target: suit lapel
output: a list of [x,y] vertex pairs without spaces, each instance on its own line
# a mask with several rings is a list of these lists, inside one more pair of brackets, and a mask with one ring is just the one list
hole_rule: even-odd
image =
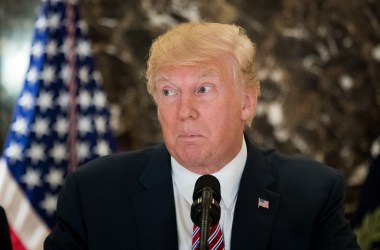
[[[266,160],[264,154],[247,141],[248,156],[246,165],[241,180],[234,215],[231,240],[231,250],[254,248],[256,250],[263,250],[267,248],[280,199],[280,195],[270,190],[270,186],[275,183],[272,173],[272,166]],[[139,180],[145,190],[137,195],[134,200],[137,224],[141,245],[141,249],[145,250],[152,249],[162,249],[173,250],[178,248],[174,195],[172,182],[171,171],[170,156],[164,145],[157,149]],[[269,203],[269,208],[258,207],[258,199],[261,198]]]
[[147,250],[154,249],[178,249],[176,223],[175,206],[173,189],[171,171],[170,156],[165,146],[161,146],[153,155],[146,169],[139,179],[140,182],[145,189],[145,191],[137,195],[134,200],[137,224],[141,245],[141,249]]
[[[250,249],[250,247],[256,250],[263,250],[267,248],[273,224],[279,203],[280,195],[268,189],[275,181],[272,175],[270,163],[265,160],[265,155],[247,141],[248,156],[245,168],[241,180],[235,208],[232,232],[231,241],[231,250],[242,249]],[[258,199],[260,198],[269,202],[269,208],[258,207]]]

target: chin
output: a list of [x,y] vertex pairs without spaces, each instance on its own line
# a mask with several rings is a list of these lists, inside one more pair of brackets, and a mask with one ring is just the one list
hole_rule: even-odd
[[181,158],[186,165],[193,166],[197,166],[202,165],[203,162],[204,164],[204,160],[198,155],[184,155],[186,156],[182,156]]

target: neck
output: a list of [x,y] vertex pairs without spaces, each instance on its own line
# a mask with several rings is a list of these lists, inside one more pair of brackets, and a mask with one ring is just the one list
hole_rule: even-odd
[[207,162],[203,164],[199,164],[199,162],[189,163],[183,163],[179,162],[183,167],[192,172],[200,175],[213,174],[221,170],[222,169],[230,162],[241,152],[242,148],[245,143],[240,145],[242,146],[236,148],[234,151],[230,152],[229,157],[225,157],[224,160],[216,162],[214,161]]

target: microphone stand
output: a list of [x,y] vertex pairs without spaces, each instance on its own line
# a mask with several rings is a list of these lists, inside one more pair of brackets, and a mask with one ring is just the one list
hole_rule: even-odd
[[[211,201],[213,200],[212,193],[212,189],[208,187],[205,187],[202,193],[202,209],[201,218],[200,235],[199,250],[208,250],[208,239],[210,231],[210,215]],[[205,192],[206,190],[210,192]]]

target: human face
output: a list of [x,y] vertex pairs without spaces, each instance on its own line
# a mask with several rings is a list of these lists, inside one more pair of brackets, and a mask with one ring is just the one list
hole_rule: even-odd
[[157,104],[159,120],[161,125],[165,143],[171,155],[183,166],[193,172],[200,174],[209,174],[218,171],[236,156],[240,150],[242,145],[244,122],[252,113],[252,109],[247,109],[247,97],[243,94],[239,94],[233,83],[232,72],[226,61],[218,72],[215,67],[205,65],[195,66],[179,66],[162,69],[155,77],[156,90],[154,97]]

